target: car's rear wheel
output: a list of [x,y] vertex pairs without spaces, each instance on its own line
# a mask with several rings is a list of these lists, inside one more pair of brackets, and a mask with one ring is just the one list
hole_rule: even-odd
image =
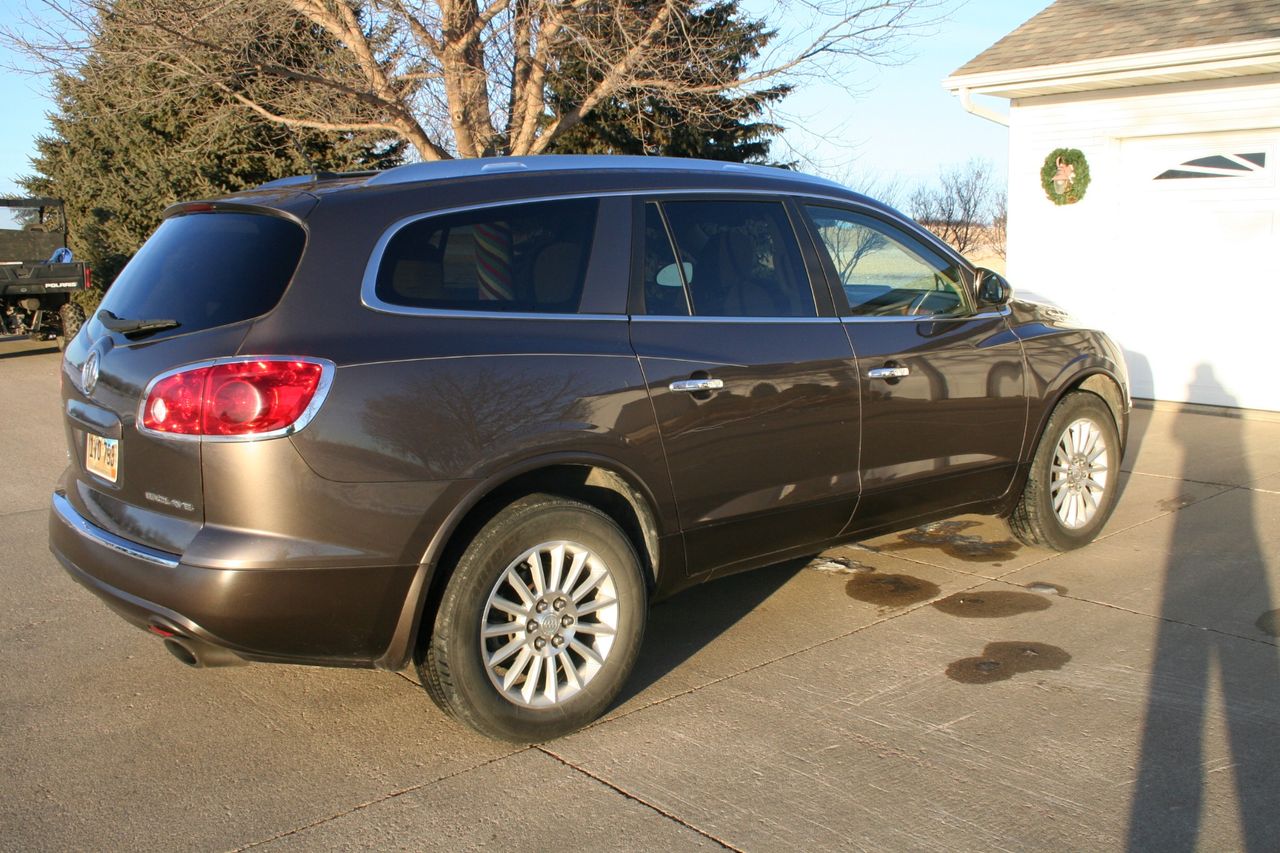
[[1115,507],[1121,450],[1118,431],[1109,408],[1098,396],[1085,392],[1073,392],[1062,399],[1054,410],[1040,439],[1021,498],[1010,518],[1010,527],[1022,542],[1063,551],[1083,546],[1095,538]]
[[578,729],[600,716],[617,696],[631,670],[640,647],[646,611],[646,589],[637,555],[628,538],[611,518],[588,504],[548,495],[532,495],[507,506],[482,528],[464,551],[442,597],[431,635],[417,668],[429,695],[446,711],[487,736],[518,742],[547,740]]

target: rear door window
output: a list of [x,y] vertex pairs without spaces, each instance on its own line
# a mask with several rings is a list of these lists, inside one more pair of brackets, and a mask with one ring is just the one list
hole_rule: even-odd
[[[746,317],[813,317],[818,313],[794,232],[783,204],[774,201],[666,201],[660,205],[667,228],[665,232],[655,204],[647,205],[645,276],[646,312],[651,315],[680,315],[690,313],[700,316]],[[675,247],[664,249],[662,245],[668,234]]]
[[202,213],[177,216],[165,220],[119,275],[104,298],[101,308],[125,319],[172,319],[180,324],[176,329],[160,331],[151,339],[227,325],[260,316],[276,306],[293,275],[305,244],[305,232],[297,223],[275,216],[246,213]]
[[404,226],[388,241],[379,264],[375,292],[378,299],[390,305],[434,309],[507,312],[574,313],[579,309],[594,232],[598,202],[591,198],[492,207],[421,219]]

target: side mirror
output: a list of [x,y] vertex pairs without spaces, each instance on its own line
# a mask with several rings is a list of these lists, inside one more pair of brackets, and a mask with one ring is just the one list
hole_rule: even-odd
[[1012,288],[1004,277],[997,273],[985,268],[978,268],[977,273],[977,295],[981,305],[999,307],[1007,304],[1012,296]]

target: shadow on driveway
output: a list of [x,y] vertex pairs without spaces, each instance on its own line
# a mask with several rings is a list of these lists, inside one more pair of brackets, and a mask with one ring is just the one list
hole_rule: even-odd
[[[1142,739],[1140,761],[1130,818],[1127,848],[1132,851],[1187,851],[1196,849],[1203,815],[1207,774],[1205,735],[1215,671],[1225,712],[1231,764],[1222,771],[1233,774],[1245,850],[1274,852],[1280,845],[1280,733],[1273,715],[1280,706],[1280,654],[1260,631],[1257,644],[1216,630],[1188,625],[1188,614],[1241,613],[1266,613],[1274,607],[1265,558],[1256,528],[1253,492],[1243,489],[1224,493],[1215,500],[1236,500],[1230,512],[1215,513],[1212,529],[1195,513],[1179,512],[1170,544],[1160,611],[1161,617]],[[1250,483],[1247,459],[1240,453],[1241,420],[1222,416],[1214,439],[1238,468],[1229,472],[1229,482]],[[1214,451],[1181,420],[1174,433],[1183,453],[1184,473],[1192,454]],[[1195,383],[1202,385],[1216,384],[1211,366],[1200,364]]]
[[31,356],[35,356],[59,352],[56,341],[52,342],[41,342],[20,341],[16,342],[0,342],[0,360]]
[[613,707],[621,705],[667,675],[716,639],[770,597],[810,562],[809,558],[789,561],[710,582],[682,592],[652,608],[649,613],[644,643],[632,675]]

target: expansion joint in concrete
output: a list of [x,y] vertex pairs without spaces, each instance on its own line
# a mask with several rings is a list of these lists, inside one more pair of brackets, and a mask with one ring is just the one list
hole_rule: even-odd
[[727,842],[670,812],[658,805],[603,778],[572,762],[543,745],[533,747],[563,765],[606,787],[625,798],[649,809],[683,827],[703,837],[725,849],[742,853],[741,849]]

